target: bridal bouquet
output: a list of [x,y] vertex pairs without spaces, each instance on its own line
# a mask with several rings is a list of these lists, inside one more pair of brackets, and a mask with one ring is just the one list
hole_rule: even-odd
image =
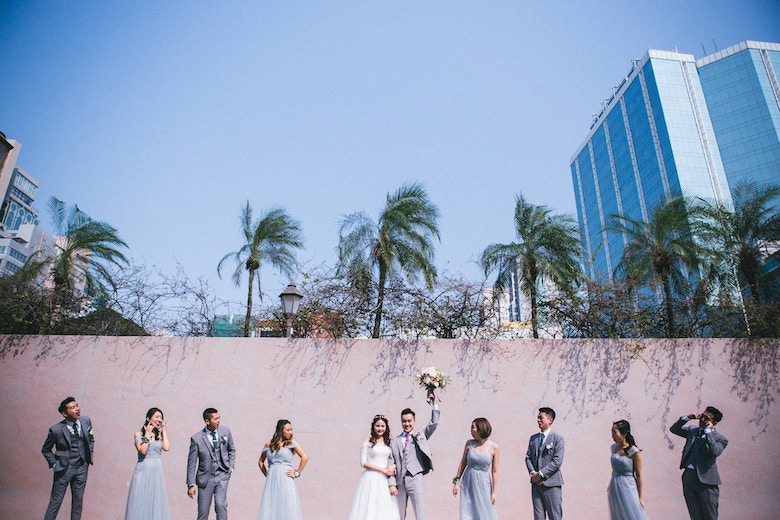
[[426,367],[417,374],[415,376],[421,386],[426,389],[429,395],[428,400],[429,404],[433,404],[434,399],[431,395],[436,389],[445,387],[449,381],[448,376],[434,367]]

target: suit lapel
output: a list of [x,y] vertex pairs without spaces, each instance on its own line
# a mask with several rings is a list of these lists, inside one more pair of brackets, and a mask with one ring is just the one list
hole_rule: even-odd
[[541,440],[541,433],[537,433],[535,437],[534,438],[535,447],[537,464],[538,465],[543,451],[540,440]]
[[69,448],[73,445],[71,445],[71,440],[72,434],[70,430],[67,425],[67,421],[63,420],[60,424],[60,429],[63,436]]
[[683,455],[683,462],[687,458],[689,454],[695,446],[696,438],[698,437],[699,429],[695,428],[690,430],[687,440]]
[[204,428],[201,433],[201,443],[203,444],[204,450],[208,455],[211,461],[212,455],[213,447],[209,436],[207,428]]

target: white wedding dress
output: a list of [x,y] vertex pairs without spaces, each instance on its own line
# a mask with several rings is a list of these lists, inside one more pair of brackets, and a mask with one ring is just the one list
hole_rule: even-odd
[[[391,495],[389,489],[389,480],[387,476],[377,471],[365,469],[359,481],[348,520],[400,520],[398,502],[395,496]],[[389,461],[392,449],[380,440],[372,447],[369,442],[364,442],[361,449],[361,466],[367,463],[381,467],[386,467],[393,462]]]

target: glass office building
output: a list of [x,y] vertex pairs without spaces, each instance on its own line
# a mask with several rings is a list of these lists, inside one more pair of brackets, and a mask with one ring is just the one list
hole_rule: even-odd
[[613,88],[613,95],[602,102],[601,112],[595,116],[586,139],[571,159],[571,170],[586,266],[592,278],[610,280],[626,245],[626,237],[608,229],[612,215],[622,215],[637,220],[648,220],[648,211],[677,195],[702,197],[710,200],[730,202],[732,189],[741,179],[762,183],[780,183],[780,88],[777,74],[780,69],[780,44],[747,41],[696,61],[692,55],[651,50],[641,59],[633,60],[631,70],[619,85]]
[[696,64],[729,184],[733,189],[739,181],[750,180],[760,183],[780,183],[780,88],[778,84],[778,74],[780,70],[780,44],[746,41],[699,60]]

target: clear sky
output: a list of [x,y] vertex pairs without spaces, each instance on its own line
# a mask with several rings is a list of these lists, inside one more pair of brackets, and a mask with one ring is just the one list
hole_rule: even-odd
[[[299,256],[304,269],[335,262],[339,223],[343,215],[361,210],[376,217],[387,193],[409,181],[422,182],[441,211],[441,243],[436,252],[440,271],[480,279],[476,259],[488,243],[513,241],[514,194],[522,192],[528,201],[576,216],[568,161],[587,134],[592,116],[630,69],[632,58],[641,58],[649,48],[674,50],[700,57],[746,40],[780,42],[780,0],[691,0],[405,1],[136,1],[132,2],[0,0],[0,131],[23,144],[18,164],[42,184],[35,206],[48,226],[47,201],[52,194],[117,227],[135,261],[172,273],[178,260],[190,277],[208,277],[220,299],[244,302],[246,291],[216,277],[218,259],[241,246],[238,215],[248,199],[256,214],[279,205],[301,222],[306,248]],[[289,280],[266,268],[262,274],[265,290],[273,299]]]

